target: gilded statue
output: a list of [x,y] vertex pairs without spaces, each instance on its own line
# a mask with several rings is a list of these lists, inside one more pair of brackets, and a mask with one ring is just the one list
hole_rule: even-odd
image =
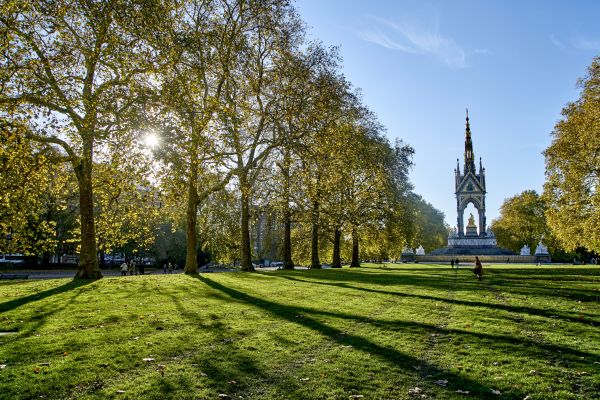
[[475,226],[475,222],[474,215],[471,213],[470,212],[470,216],[468,220],[468,226]]

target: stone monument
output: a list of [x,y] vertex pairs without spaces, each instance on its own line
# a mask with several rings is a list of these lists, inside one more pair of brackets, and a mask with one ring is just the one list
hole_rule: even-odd
[[[455,193],[457,205],[457,228],[448,236],[448,247],[435,250],[428,254],[433,256],[442,255],[515,255],[512,251],[498,247],[495,236],[486,225],[485,206],[486,186],[485,171],[480,157],[478,171],[476,167],[468,113],[467,109],[466,120],[464,162],[462,172],[461,172],[458,158],[455,173]],[[463,223],[464,211],[470,203],[477,209],[477,221],[474,215],[470,214],[466,228]]]
[[550,263],[551,261],[551,257],[549,253],[548,248],[542,243],[543,237],[539,242],[536,248],[534,253],[536,257],[537,262],[540,263]]

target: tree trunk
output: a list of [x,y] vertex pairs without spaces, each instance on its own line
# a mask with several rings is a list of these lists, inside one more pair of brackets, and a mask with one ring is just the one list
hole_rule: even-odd
[[79,268],[75,278],[90,279],[95,279],[102,278],[102,274],[98,265],[97,254],[93,202],[92,171],[93,161],[93,139],[89,138],[85,138],[83,142],[83,156],[76,168],[79,190],[80,213],[81,233],[81,247],[79,264]]
[[334,231],[333,257],[332,258],[332,268],[340,268],[342,267],[341,262],[340,251],[341,233],[341,229],[337,226]]
[[313,201],[312,222],[311,248],[311,269],[317,269],[321,268],[319,257],[319,201]]
[[284,240],[283,253],[284,257],[283,264],[283,269],[290,270],[294,270],[294,264],[292,258],[291,235],[291,214],[289,205],[290,195],[290,177],[288,163],[289,156],[286,151],[286,156],[285,165],[283,169],[284,178],[285,182],[284,187],[284,196],[285,201],[284,210]]
[[196,187],[198,171],[198,167],[197,163],[193,162],[190,168],[190,172],[188,186],[188,193],[186,217],[187,226],[186,231],[187,238],[186,243],[186,257],[184,273],[189,274],[193,274],[197,272],[197,234],[196,230],[197,220],[197,189]]
[[241,193],[241,265],[241,271],[254,271],[251,258],[251,249],[250,243],[249,222],[250,217],[249,202],[249,197],[250,191],[243,179],[240,179]]
[[294,270],[294,264],[292,258],[291,235],[291,219],[290,214],[287,209],[284,215],[284,250],[283,248],[284,256],[284,260],[283,269],[290,270]]
[[352,258],[350,267],[360,267],[359,256],[359,238],[358,236],[357,227],[353,227],[352,232]]

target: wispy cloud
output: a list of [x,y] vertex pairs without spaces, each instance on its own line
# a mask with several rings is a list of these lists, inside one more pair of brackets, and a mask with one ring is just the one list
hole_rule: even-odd
[[486,48],[479,48],[474,50],[474,53],[484,55],[493,55],[493,52],[490,50]]
[[561,49],[564,49],[566,45],[553,34],[550,34],[549,38],[552,43],[557,47]]
[[579,36],[572,39],[572,43],[574,48],[585,50],[589,50],[600,51],[600,40],[586,38]]
[[402,22],[396,22],[380,17],[370,17],[372,23],[370,27],[359,32],[359,36],[364,40],[389,49],[396,50],[412,54],[416,54],[432,56],[440,60],[450,67],[459,68],[464,68],[468,67],[465,52],[453,39],[439,35],[437,27],[427,28],[418,27],[414,24],[406,21]]

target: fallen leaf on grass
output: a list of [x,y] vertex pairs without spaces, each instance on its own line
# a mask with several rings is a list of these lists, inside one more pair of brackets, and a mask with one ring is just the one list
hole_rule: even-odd
[[501,364],[498,362],[493,362],[492,366],[493,365],[494,366],[498,366]]
[[228,380],[228,384],[232,385],[236,385],[238,383],[234,380],[230,380],[229,382]]
[[532,400],[531,396],[527,395],[523,400]]
[[207,377],[208,375],[206,373],[202,372],[200,372],[200,375],[203,377]]
[[446,387],[448,383],[448,381],[446,380],[438,380],[434,382],[436,385],[443,387]]
[[149,357],[147,358],[143,358],[143,361],[147,362],[151,362],[155,360],[154,358]]
[[7,367],[7,365],[3,364],[1,364],[0,367],[0,369],[3,369]]
[[126,392],[123,390],[117,390],[116,393],[118,394],[122,394]]
[[157,365],[157,371],[162,375],[160,376],[164,376],[165,366],[166,365],[160,364]]
[[584,371],[580,372],[578,372],[577,375],[580,376],[585,376],[589,375],[589,373]]
[[299,380],[305,382],[310,380],[310,378],[306,377],[304,378],[302,378]]
[[40,369],[41,368],[38,367],[34,368],[33,372],[36,374],[39,374],[40,373]]
[[68,356],[69,353],[65,351],[63,354],[63,356],[66,356],[64,357]]
[[539,375],[539,372],[536,370],[531,370],[528,372],[532,375]]
[[491,391],[492,394],[497,395],[501,395],[501,391],[493,389]]
[[465,391],[458,389],[460,390],[456,390],[456,393],[461,394],[469,395],[469,391]]
[[350,399],[359,399],[364,398],[364,396],[359,394],[357,394],[349,396]]
[[218,394],[218,397],[221,398],[227,399],[230,397],[226,394],[220,393],[222,394]]
[[418,387],[416,387],[409,389],[408,392],[409,395],[418,395],[422,393],[422,389]]

